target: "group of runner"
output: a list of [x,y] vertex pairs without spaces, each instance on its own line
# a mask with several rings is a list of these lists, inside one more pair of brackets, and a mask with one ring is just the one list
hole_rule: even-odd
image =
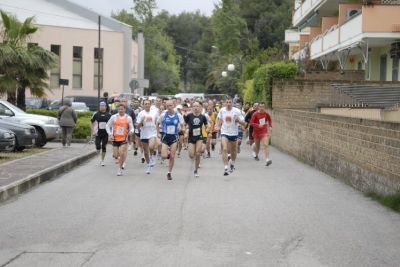
[[211,157],[211,151],[215,151],[218,137],[221,141],[220,155],[222,154],[224,169],[223,175],[227,176],[235,170],[235,164],[245,132],[248,132],[249,142],[252,147],[253,158],[258,161],[261,144],[264,148],[265,163],[268,167],[272,162],[269,157],[269,134],[272,127],[272,121],[264,103],[256,103],[251,107],[242,108],[241,102],[234,103],[230,97],[223,103],[217,103],[210,101],[193,100],[182,103],[177,99],[167,100],[157,98],[154,103],[147,99],[140,101],[135,98],[130,106],[126,99],[115,100],[111,112],[107,112],[107,104],[101,101],[99,111],[94,114],[91,120],[92,135],[95,139],[96,149],[100,157],[100,165],[104,167],[107,145],[111,141],[113,148],[113,156],[118,167],[117,175],[122,176],[129,150],[134,149],[133,156],[138,156],[140,151],[142,163],[146,163],[146,173],[150,175],[157,161],[157,154],[162,163],[168,159],[168,168],[167,179],[172,180],[172,174],[176,154],[180,157],[182,150],[187,148],[189,157],[194,162],[193,175],[198,178],[201,158]]

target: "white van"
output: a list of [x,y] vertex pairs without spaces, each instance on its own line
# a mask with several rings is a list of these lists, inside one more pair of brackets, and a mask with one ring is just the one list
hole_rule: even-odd
[[205,98],[205,94],[203,93],[180,93],[175,95],[176,98],[179,98],[183,100],[188,99],[196,99],[200,98],[200,100],[204,100]]

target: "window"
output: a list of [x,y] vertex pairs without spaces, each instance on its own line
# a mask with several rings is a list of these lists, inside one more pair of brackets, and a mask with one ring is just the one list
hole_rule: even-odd
[[74,46],[73,49],[73,84],[72,82],[73,88],[80,89],[82,88],[82,57],[83,51],[82,47],[78,47]]
[[38,44],[38,43],[29,43],[27,44],[28,48],[32,48],[39,45]]
[[[98,90],[99,88],[102,89],[103,89],[103,54],[104,52],[102,47],[100,50],[97,48],[95,48],[94,51],[94,89]],[[100,73],[99,70],[99,66],[100,68]],[[100,82],[100,86],[99,83],[99,81]]]
[[50,74],[50,88],[53,89],[58,88],[60,87],[59,83],[59,79],[61,78],[60,74],[61,66],[61,58],[60,60],[61,52],[61,46],[59,45],[51,45],[51,52],[57,55],[58,56],[57,61],[57,66],[51,69]]
[[398,81],[399,79],[399,56],[398,58],[397,56],[393,58],[393,60],[392,65],[393,63],[392,70],[392,81]]

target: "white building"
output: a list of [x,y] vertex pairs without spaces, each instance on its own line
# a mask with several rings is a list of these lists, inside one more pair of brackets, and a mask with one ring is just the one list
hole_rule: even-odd
[[47,99],[61,99],[61,92],[58,79],[69,79],[69,85],[65,87],[65,95],[97,96],[99,83],[97,79],[100,75],[100,88],[102,92],[106,90],[110,94],[130,91],[129,86],[131,79],[137,78],[141,69],[139,65],[139,46],[137,41],[132,38],[132,27],[109,17],[101,16],[101,49],[103,56],[100,73],[98,70],[99,54],[98,43],[98,24],[99,14],[91,10],[66,0],[0,0],[0,9],[15,16],[21,21],[29,17],[35,16],[34,22],[40,29],[29,42],[36,44],[59,55],[60,62],[59,67],[51,70],[49,84],[52,91],[47,91]]

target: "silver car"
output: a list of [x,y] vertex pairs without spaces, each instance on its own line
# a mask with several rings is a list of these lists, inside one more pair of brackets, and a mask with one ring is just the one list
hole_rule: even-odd
[[57,118],[47,116],[39,115],[29,114],[8,102],[9,101],[0,100],[0,117],[7,121],[17,123],[21,123],[30,125],[35,127],[37,134],[36,145],[41,147],[45,145],[47,142],[56,138],[58,134],[59,130],[59,123]]

